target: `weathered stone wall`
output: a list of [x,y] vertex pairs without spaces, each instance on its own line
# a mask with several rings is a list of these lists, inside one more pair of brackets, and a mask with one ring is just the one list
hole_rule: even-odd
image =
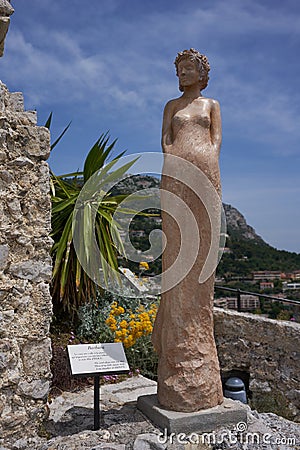
[[215,330],[215,336],[222,373],[226,375],[233,371],[237,371],[248,376],[249,384],[250,403],[251,407],[259,411],[272,412],[296,421],[300,421],[300,324],[273,320],[251,314],[246,314],[215,308],[214,314]]
[[33,436],[37,433],[40,421],[46,416],[46,402],[51,376],[50,369],[51,347],[49,331],[52,310],[49,283],[51,279],[51,261],[49,254],[51,243],[49,236],[51,221],[51,206],[49,192],[49,173],[48,164],[44,161],[49,157],[50,147],[49,131],[45,128],[36,126],[36,112],[24,112],[22,93],[9,93],[6,87],[0,81],[0,268],[0,447],[2,439],[10,438],[15,440],[25,435]]
[[4,45],[6,34],[7,34],[10,22],[10,16],[14,11],[8,0],[0,0],[0,57],[3,56],[4,49]]

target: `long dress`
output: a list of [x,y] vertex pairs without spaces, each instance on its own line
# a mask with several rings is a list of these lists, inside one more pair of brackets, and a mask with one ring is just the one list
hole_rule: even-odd
[[[161,186],[162,229],[166,239],[166,244],[162,257],[162,291],[161,302],[153,330],[152,341],[159,357],[158,370],[158,399],[160,404],[167,409],[178,411],[196,411],[212,407],[222,403],[223,399],[219,365],[213,332],[213,313],[214,269],[202,283],[198,281],[211,247],[212,233],[211,223],[219,234],[220,220],[221,190],[218,157],[217,153],[211,142],[210,131],[210,117],[201,110],[184,108],[176,113],[172,120],[173,143],[170,147],[170,154],[181,159],[165,156]],[[218,250],[215,242],[211,257],[215,269]],[[191,228],[199,233],[190,234],[192,213],[194,224]],[[179,260],[177,255],[185,248]],[[168,271],[172,273],[169,277],[165,276]]]

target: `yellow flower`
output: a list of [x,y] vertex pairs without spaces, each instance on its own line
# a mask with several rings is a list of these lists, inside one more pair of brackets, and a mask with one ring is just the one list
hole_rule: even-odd
[[116,319],[112,316],[109,316],[106,320],[106,324],[109,325],[109,326],[117,323]]
[[149,315],[151,316],[155,316],[157,314],[157,310],[155,309],[150,309],[148,312]]
[[122,320],[119,325],[120,325],[121,328],[127,328],[128,326],[128,324],[126,320]]
[[149,266],[147,262],[141,261],[139,264],[139,269],[142,270],[149,270]]
[[112,309],[112,313],[116,316],[118,316],[124,313],[125,311],[123,307],[119,306],[120,307],[114,308]]
[[137,332],[136,333],[136,338],[139,338],[143,336],[143,332],[139,331]]
[[138,316],[140,320],[144,320],[148,318],[148,314],[147,312],[143,312],[138,315]]
[[158,308],[156,304],[152,304],[145,307],[144,305],[140,305],[134,310],[130,309],[126,310],[116,302],[111,303],[111,309],[109,315],[106,320],[106,323],[111,331],[113,332],[115,337],[114,342],[122,342],[125,348],[129,348],[135,346],[140,338],[150,335],[153,330],[153,325],[157,312]]
[[136,341],[134,339],[131,335],[129,336],[125,339],[123,343],[124,343],[125,348],[128,348],[134,345]]
[[141,322],[136,322],[136,326],[135,327],[137,331],[142,330],[143,327]]

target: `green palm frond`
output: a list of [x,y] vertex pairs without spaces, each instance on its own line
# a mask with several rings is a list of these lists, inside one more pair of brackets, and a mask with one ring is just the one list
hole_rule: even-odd
[[[94,261],[92,242],[95,238],[99,249],[105,283],[108,283],[110,277],[114,275],[120,281],[120,276],[118,270],[118,249],[124,250],[119,232],[120,226],[113,218],[116,209],[122,213],[126,213],[126,208],[118,206],[126,199],[127,195],[113,196],[105,190],[109,184],[113,183],[122,177],[135,162],[137,158],[121,167],[114,170],[114,166],[125,152],[121,152],[118,156],[107,162],[108,157],[112,155],[116,140],[109,144],[110,136],[106,133],[101,135],[88,153],[84,165],[83,171],[74,172],[57,176],[51,171],[52,221],[52,231],[51,236],[54,241],[52,248],[53,267],[52,295],[54,308],[62,309],[75,316],[80,305],[95,298],[98,287],[84,271],[76,254],[73,242],[73,230],[72,225],[77,201],[82,193],[87,200],[83,205],[82,238],[79,243],[86,262]],[[52,146],[56,145],[70,126],[70,123]],[[45,125],[49,128],[52,120],[52,112]]]

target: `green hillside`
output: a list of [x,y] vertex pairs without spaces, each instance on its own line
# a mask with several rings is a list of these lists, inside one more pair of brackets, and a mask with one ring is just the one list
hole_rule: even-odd
[[[257,235],[254,229],[248,225],[243,215],[235,208],[230,205],[224,204],[227,226],[226,254],[224,253],[217,269],[217,276],[224,278],[226,282],[232,279],[248,279],[252,278],[252,272],[262,270],[273,270],[280,271],[285,273],[300,269],[300,254],[277,249],[266,243],[261,237]],[[150,232],[154,229],[161,228],[160,224],[154,219],[149,217],[136,216],[131,223],[129,230],[129,234],[133,245],[143,252],[149,248],[149,242],[148,237]],[[124,193],[132,192],[150,187],[159,187],[159,180],[154,177],[137,175],[119,184],[117,191]],[[150,268],[149,273],[158,274],[161,270],[161,257],[155,261],[149,264]],[[138,264],[122,260],[123,263],[136,272],[138,271]],[[144,236],[136,236],[134,232],[141,229],[145,232]]]

